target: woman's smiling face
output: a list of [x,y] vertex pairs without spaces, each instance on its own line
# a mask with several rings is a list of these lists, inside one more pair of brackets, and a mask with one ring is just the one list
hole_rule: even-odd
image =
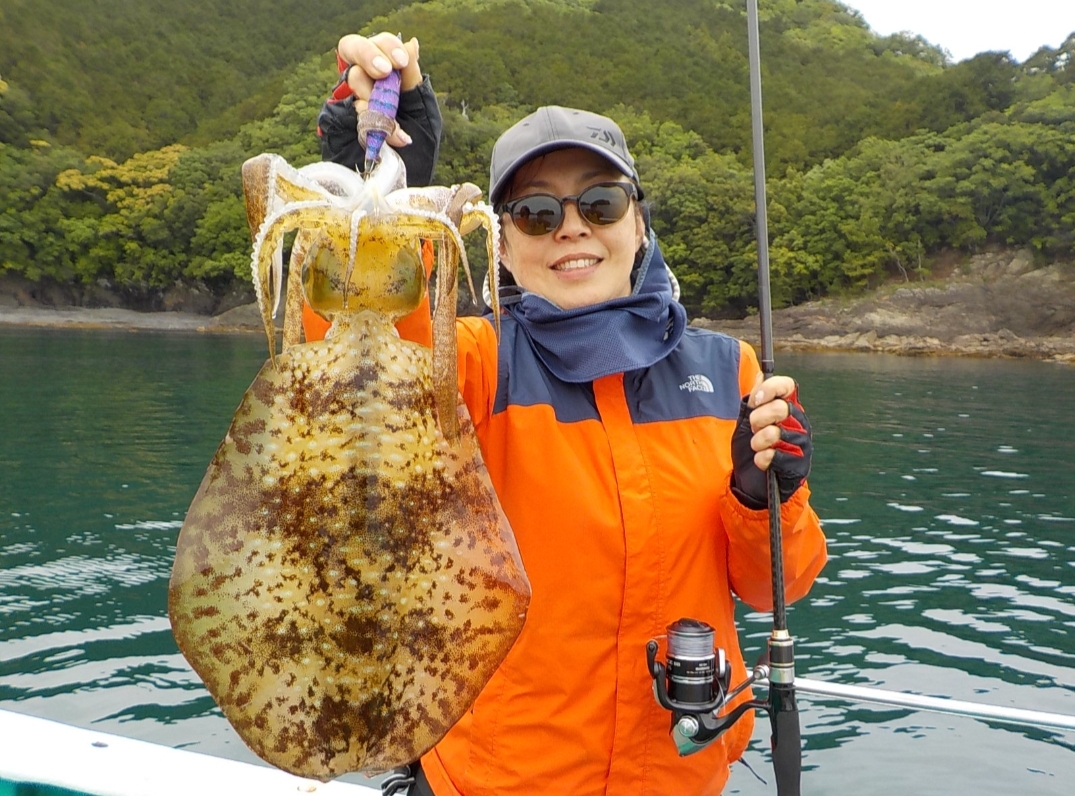
[[[522,288],[545,298],[562,309],[575,309],[630,295],[632,287],[630,279],[636,253],[642,242],[645,232],[643,217],[637,201],[633,200],[623,219],[608,225],[592,225],[581,216],[574,202],[566,202],[562,224],[549,234],[531,237],[519,231],[507,216],[502,217],[504,233],[501,244],[501,261]],[[630,181],[604,157],[586,149],[569,147],[537,158],[521,167],[514,176],[508,199],[541,193],[560,197],[577,195],[597,183]]]

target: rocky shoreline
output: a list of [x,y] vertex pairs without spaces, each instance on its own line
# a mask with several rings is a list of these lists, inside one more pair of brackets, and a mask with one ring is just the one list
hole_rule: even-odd
[[164,289],[147,289],[142,291],[116,290],[104,280],[92,285],[78,286],[46,282],[34,282],[18,275],[0,275],[0,325],[180,332],[236,332],[259,331],[263,328],[260,315],[253,301],[253,289],[234,290],[222,296],[215,296],[204,286],[177,285]]
[[[827,299],[774,311],[774,339],[777,350],[877,352],[892,354],[1030,358],[1075,364],[1075,264],[1058,263],[1039,268],[1028,251],[1001,251],[972,256],[941,282],[889,286],[853,300]],[[250,296],[230,296],[212,303],[197,290],[166,292],[147,312],[120,306],[120,301],[101,289],[81,301],[56,289],[34,291],[32,283],[8,277],[0,278],[0,325],[219,333],[260,332],[263,326],[255,304],[241,302]],[[743,338],[758,345],[759,325],[755,317],[741,320],[694,319],[693,324]]]
[[[931,336],[890,334],[881,337],[874,331],[808,338],[797,332],[785,338],[774,332],[774,349],[784,351],[873,352],[909,356],[954,356],[1008,358],[1029,358],[1075,364],[1075,337],[1022,338],[1004,329],[996,333],[961,335],[948,342]],[[760,335],[757,330],[727,328],[718,323],[705,321],[692,324],[706,328],[713,328],[747,340],[757,347],[760,343]]]
[[5,306],[0,303],[0,326],[10,326],[82,329],[105,329],[137,331],[236,333],[261,332],[263,327],[259,312],[255,304],[242,305],[215,316],[211,316],[187,311],[139,311],[123,308],[101,307],[47,307]]
[[[1057,263],[1039,268],[1028,251],[1002,251],[975,255],[955,269],[943,282],[892,285],[853,300],[826,299],[776,311],[773,315],[774,346],[780,350],[877,352],[912,356],[933,355],[1026,358],[1075,363],[1075,264]],[[760,333],[757,317],[731,321],[694,320],[694,325],[719,330],[758,344]]]

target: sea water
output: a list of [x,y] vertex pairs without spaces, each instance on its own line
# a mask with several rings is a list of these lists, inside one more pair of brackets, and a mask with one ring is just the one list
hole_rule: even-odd
[[[780,355],[777,371],[795,376],[814,429],[816,452],[810,485],[829,540],[830,561],[809,595],[788,611],[801,676],[1006,706],[1075,714],[1075,368],[1038,362],[854,355]],[[0,343],[0,707],[154,742],[254,762],[175,647],[166,618],[167,583],[174,544],[185,511],[244,391],[266,358],[262,336],[3,329]],[[1075,734],[800,696],[804,743],[804,794],[1070,794],[1075,791]],[[753,742],[725,792],[748,795],[776,793],[768,757],[768,721],[760,714]],[[772,617],[740,609],[740,639],[750,662],[763,650]]]

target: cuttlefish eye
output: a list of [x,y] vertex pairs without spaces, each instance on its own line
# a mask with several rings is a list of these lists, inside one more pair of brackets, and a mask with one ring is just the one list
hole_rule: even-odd
[[307,301],[315,311],[327,316],[342,310],[353,311],[369,309],[397,319],[417,308],[426,291],[426,275],[422,260],[420,240],[385,229],[367,232],[360,237],[353,268],[349,269],[329,247],[313,246],[303,266],[302,282]]

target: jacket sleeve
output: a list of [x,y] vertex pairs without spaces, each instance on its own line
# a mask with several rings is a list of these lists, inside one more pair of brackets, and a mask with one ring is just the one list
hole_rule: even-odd
[[[432,184],[442,129],[442,119],[438,103],[429,79],[426,75],[420,85],[401,94],[397,122],[412,139],[412,143],[397,150],[406,167],[408,186],[423,187]],[[322,160],[339,163],[350,168],[359,168],[364,164],[365,151],[357,136],[357,114],[352,96],[344,83],[340,82],[344,91],[338,86],[323,107],[318,117],[318,133],[321,139]]]
[[495,330],[486,317],[465,317],[457,320],[457,347],[459,392],[467,406],[476,428],[480,428],[492,415],[498,379],[498,347]]
[[[728,557],[729,577],[732,588],[741,599],[756,610],[771,611],[773,606],[768,509],[754,510],[742,505],[730,490],[730,476],[721,499],[720,510],[722,522],[728,538]],[[817,515],[809,504],[810,487],[805,483],[780,507],[786,602],[790,603],[804,597],[827,560],[826,543]],[[760,369],[755,352],[747,343],[741,343],[740,394],[745,396]]]

